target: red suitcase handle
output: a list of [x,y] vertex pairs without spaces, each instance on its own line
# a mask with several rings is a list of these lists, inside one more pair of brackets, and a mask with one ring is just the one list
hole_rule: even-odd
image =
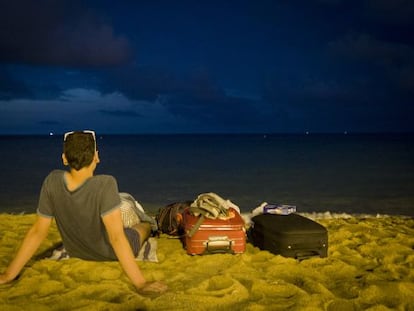
[[216,237],[212,236],[214,237],[210,237],[208,241],[206,242],[206,246],[205,253],[233,253],[233,241],[229,240],[227,236],[221,237]]

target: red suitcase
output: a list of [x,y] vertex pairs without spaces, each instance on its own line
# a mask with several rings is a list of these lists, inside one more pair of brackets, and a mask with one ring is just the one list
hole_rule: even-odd
[[191,255],[198,255],[214,253],[244,253],[246,246],[246,233],[244,220],[236,210],[232,209],[229,211],[235,215],[235,216],[226,220],[205,218],[196,232],[191,237],[190,234],[191,230],[200,218],[191,214],[188,209],[184,211],[184,216],[185,238],[184,243],[187,253]]

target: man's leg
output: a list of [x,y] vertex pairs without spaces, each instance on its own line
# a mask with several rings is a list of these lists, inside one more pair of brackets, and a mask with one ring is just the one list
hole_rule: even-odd
[[140,223],[128,228],[124,228],[124,232],[128,240],[135,257],[138,256],[140,250],[149,236],[151,231],[151,225],[148,223]]
[[147,239],[149,238],[151,231],[151,224],[147,222],[142,222],[132,226],[132,229],[136,230],[138,233],[140,240],[140,247],[142,247],[142,246]]

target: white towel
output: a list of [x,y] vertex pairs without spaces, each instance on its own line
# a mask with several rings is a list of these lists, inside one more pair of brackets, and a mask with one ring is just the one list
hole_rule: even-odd
[[140,250],[138,256],[135,258],[140,261],[158,262],[157,253],[157,239],[152,237],[150,237],[143,245]]

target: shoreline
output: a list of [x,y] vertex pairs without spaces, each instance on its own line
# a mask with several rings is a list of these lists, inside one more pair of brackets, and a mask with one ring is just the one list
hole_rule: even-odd
[[[321,213],[298,213],[314,219],[328,229],[329,245],[327,258],[315,258],[299,261],[262,251],[248,243],[245,253],[240,255],[220,254],[201,256],[188,256],[179,240],[163,235],[158,239],[158,262],[137,262],[148,280],[164,280],[170,288],[166,294],[152,299],[138,295],[117,262],[90,262],[72,258],[61,261],[47,259],[30,261],[18,280],[10,284],[0,285],[0,306],[2,310],[20,310],[29,307],[34,310],[69,310],[73,309],[88,310],[181,310],[186,309],[213,310],[359,310],[414,309],[412,298],[414,291],[414,219],[409,216],[381,215],[355,215],[325,212]],[[35,214],[24,214],[16,215],[0,213],[0,230],[2,234],[0,245],[0,271],[4,270],[35,218]],[[47,239],[38,250],[37,255],[61,240],[54,224]]]

